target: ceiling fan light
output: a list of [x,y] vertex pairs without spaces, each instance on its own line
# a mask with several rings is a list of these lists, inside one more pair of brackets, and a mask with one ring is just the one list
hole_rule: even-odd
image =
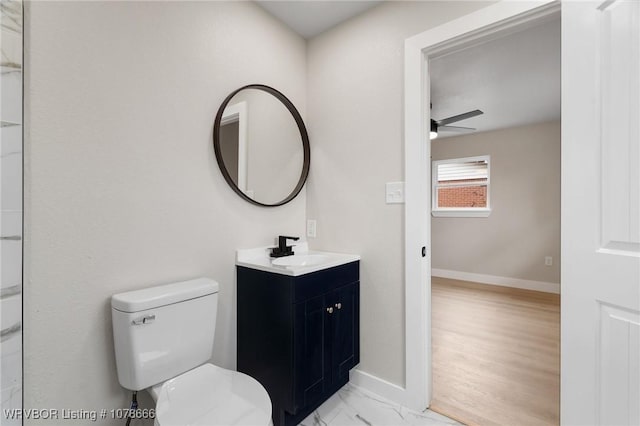
[[430,139],[432,140],[437,138],[438,136],[438,135],[437,131],[430,131]]
[[438,126],[436,122],[432,119],[430,121],[430,139],[432,140],[437,138],[438,136]]

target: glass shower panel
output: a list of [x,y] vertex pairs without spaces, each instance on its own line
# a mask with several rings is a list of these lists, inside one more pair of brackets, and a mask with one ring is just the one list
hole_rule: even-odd
[[0,140],[0,344],[0,426],[21,425],[21,419],[7,414],[13,409],[17,410],[22,408],[22,256],[23,216],[22,211],[23,121],[23,74],[22,70],[23,56],[23,6],[21,1],[0,0],[0,18],[1,22],[0,45],[1,49],[0,104],[1,133]]

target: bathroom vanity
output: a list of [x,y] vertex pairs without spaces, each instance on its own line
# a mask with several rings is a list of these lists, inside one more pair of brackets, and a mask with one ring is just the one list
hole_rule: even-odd
[[237,370],[256,378],[266,389],[272,401],[274,426],[298,424],[330,396],[348,382],[350,369],[359,363],[359,256],[307,251],[303,243],[289,259],[273,262],[263,249],[239,251],[237,261]]

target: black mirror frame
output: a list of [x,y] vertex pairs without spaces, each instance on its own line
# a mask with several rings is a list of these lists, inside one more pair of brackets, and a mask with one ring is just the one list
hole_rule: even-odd
[[[255,205],[266,207],[275,207],[283,205],[294,199],[299,193],[303,187],[309,174],[310,160],[310,148],[308,134],[301,116],[291,101],[283,94],[277,90],[269,86],[258,84],[251,84],[242,87],[234,91],[225,98],[218,111],[214,122],[213,137],[213,142],[216,159],[220,170],[224,178],[231,188],[242,198]],[[298,127],[301,136],[304,153],[303,167],[300,178],[296,186],[290,194],[283,200],[274,204],[265,204],[257,201],[249,197],[242,191],[238,187],[229,174],[224,164],[220,144],[220,130],[223,113],[226,107],[230,101],[236,94],[245,89],[256,89],[269,93],[281,101],[292,115]]]

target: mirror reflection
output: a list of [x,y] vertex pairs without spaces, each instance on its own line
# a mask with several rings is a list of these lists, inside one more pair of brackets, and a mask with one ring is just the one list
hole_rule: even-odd
[[[246,199],[260,205],[270,206],[283,204],[296,196],[303,184],[308,170],[308,142],[303,123],[301,130],[295,116],[300,116],[293,106],[282,94],[270,88],[275,94],[264,90],[265,86],[254,85],[237,91],[221,108],[216,119],[216,125],[214,129],[214,141],[218,162],[225,177],[234,190]],[[275,96],[280,94],[284,100]],[[307,154],[305,158],[305,147]]]

